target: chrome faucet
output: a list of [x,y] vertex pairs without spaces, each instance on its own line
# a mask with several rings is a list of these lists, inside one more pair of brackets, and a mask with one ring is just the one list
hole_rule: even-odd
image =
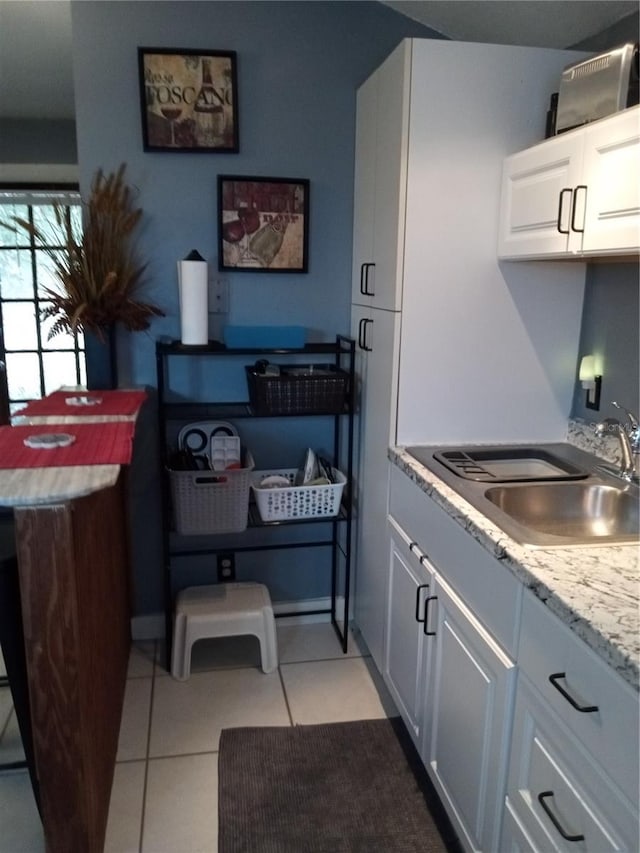
[[625,413],[627,417],[627,425],[614,418],[606,418],[596,425],[596,435],[602,437],[612,430],[618,436],[621,454],[621,460],[618,475],[629,482],[638,482],[640,473],[640,424],[637,417],[627,409],[616,402],[612,401],[613,406]]

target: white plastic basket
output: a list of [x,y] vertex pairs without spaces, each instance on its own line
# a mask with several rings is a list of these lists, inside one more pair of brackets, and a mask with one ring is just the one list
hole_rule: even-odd
[[[310,518],[336,517],[339,513],[343,490],[346,483],[346,476],[334,467],[333,472],[336,484],[320,485],[293,486],[298,469],[255,471],[251,474],[251,486],[261,519],[266,522]],[[286,477],[292,485],[288,487],[274,487],[260,488],[260,482],[266,477],[275,475]]]
[[169,471],[176,532],[182,535],[215,534],[244,531],[247,527],[250,489],[250,474],[254,467],[252,455],[247,451],[244,468],[221,471]]

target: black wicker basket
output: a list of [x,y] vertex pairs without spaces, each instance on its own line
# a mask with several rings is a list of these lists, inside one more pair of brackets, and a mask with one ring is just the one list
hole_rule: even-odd
[[347,398],[349,378],[348,373],[332,365],[316,364],[304,366],[280,366],[280,374],[276,376],[258,372],[254,366],[246,366],[246,371],[250,404],[255,414],[260,415],[327,414],[338,414],[344,411]]

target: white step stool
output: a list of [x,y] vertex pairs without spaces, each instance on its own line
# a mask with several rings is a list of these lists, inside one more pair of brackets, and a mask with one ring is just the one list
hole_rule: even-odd
[[175,611],[171,673],[177,680],[188,680],[190,673],[192,643],[200,639],[251,634],[257,636],[260,642],[262,669],[267,674],[278,666],[278,659],[275,623],[269,592],[265,584],[238,582],[185,588],[177,596]]

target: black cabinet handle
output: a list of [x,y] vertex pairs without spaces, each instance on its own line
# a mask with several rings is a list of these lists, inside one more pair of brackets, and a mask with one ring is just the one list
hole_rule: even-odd
[[437,601],[437,596],[429,596],[425,598],[424,620],[424,624],[423,633],[427,636],[435,636],[437,632],[428,630],[428,618],[429,601]]
[[553,791],[546,791],[539,793],[537,798],[541,806],[562,838],[568,841],[574,842],[583,841],[585,836],[581,834],[570,834],[563,828],[560,822],[552,810],[550,806],[546,801],[549,798],[554,796]]
[[420,593],[422,589],[428,589],[430,584],[422,584],[417,587],[416,592],[416,604],[415,617],[417,622],[421,623],[425,622],[426,618],[426,605],[425,608],[425,612],[423,618],[420,618],[419,614],[420,606]]
[[361,350],[366,351],[371,351],[371,347],[368,346],[366,342],[366,328],[368,323],[373,323],[373,320],[367,318],[363,318],[359,320],[358,329],[358,345]]
[[409,543],[409,551],[413,553],[415,549],[415,551],[419,561],[422,566],[427,558],[428,560],[428,555],[420,551],[418,544],[415,540]]
[[[584,233],[584,227],[580,228],[577,228],[575,223],[576,211],[576,203],[578,194],[578,190],[584,190],[585,194],[585,203],[586,201],[586,194],[588,189],[586,185],[579,185],[575,188],[572,206],[571,221],[571,229],[575,232],[580,233]],[[586,212],[586,204],[585,206],[585,214]]]
[[565,193],[569,193],[571,195],[574,191],[570,188],[563,188],[559,194],[559,198],[557,220],[557,229],[559,233],[568,235],[570,232],[569,228],[563,230],[561,226],[562,213],[563,209],[563,202]]
[[363,329],[365,321],[365,317],[359,320],[358,329],[358,347],[363,350]]
[[362,295],[370,296],[374,296],[375,294],[369,290],[369,269],[376,266],[374,263],[368,262],[370,263],[362,263],[360,270],[360,291]]
[[367,345],[366,336],[367,324],[373,323],[373,320],[367,318],[363,318],[359,321],[358,330],[358,344],[361,350],[366,351],[372,351],[371,347]]
[[590,713],[597,712],[599,709],[597,705],[580,705],[572,695],[558,683],[559,680],[566,678],[566,672],[561,672],[559,673],[555,673],[549,676],[549,681],[569,703],[574,709],[582,713]]

